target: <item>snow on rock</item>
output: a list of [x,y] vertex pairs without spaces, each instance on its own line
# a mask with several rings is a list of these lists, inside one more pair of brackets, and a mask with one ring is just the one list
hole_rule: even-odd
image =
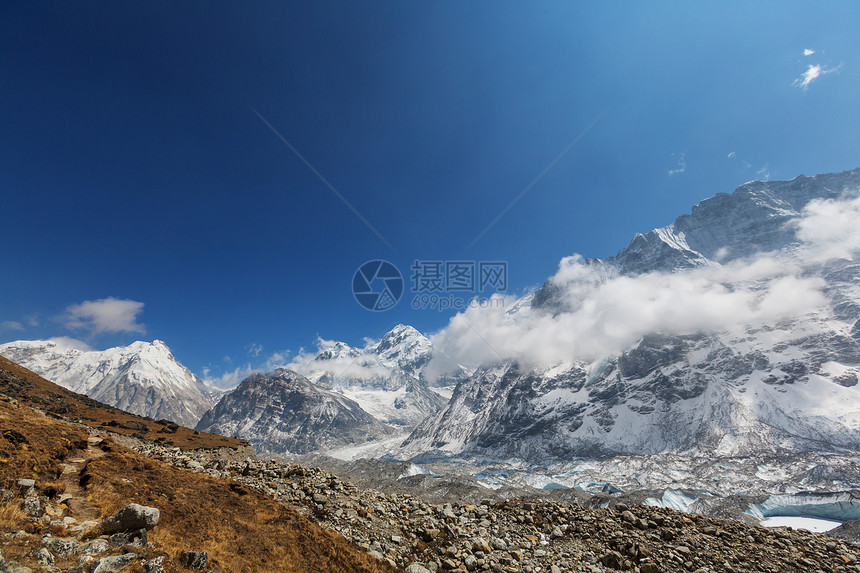
[[59,385],[107,404],[133,413],[158,419],[169,419],[183,425],[193,427],[204,413],[211,408],[218,393],[177,361],[164,341],[156,340],[151,342],[137,341],[128,346],[111,348],[103,351],[84,350],[64,344],[62,340],[13,341],[0,346],[0,354],[28,369]]
[[395,432],[393,428],[380,422],[361,408],[357,403],[338,393],[328,391],[313,384],[306,378],[292,371],[283,368],[267,374],[254,374],[243,380],[235,390],[222,398],[220,402],[200,419],[197,429],[218,434],[245,438],[259,453],[286,454],[301,454],[350,446],[381,439]]
[[[542,368],[510,360],[482,366],[460,381],[446,406],[419,424],[403,445],[406,456],[434,451],[447,456],[521,460],[541,465],[565,460],[623,455],[704,454],[726,457],[738,456],[860,451],[860,384],[860,265],[843,253],[840,258],[799,260],[805,277],[814,277],[820,287],[821,306],[774,321],[752,321],[714,330],[647,333],[621,352],[613,351],[597,359]],[[730,194],[720,194],[703,201],[669,226],[636,236],[628,246],[606,260],[583,260],[582,280],[600,282],[616,277],[659,276],[715,268],[767,252],[793,256],[802,245],[797,221],[812,200],[834,200],[860,192],[860,168],[849,172],[797,178],[783,182],[750,182]],[[513,314],[538,313],[551,317],[571,311],[570,285],[548,280],[530,299],[530,307],[521,300]],[[761,280],[756,279],[743,285],[754,296]],[[785,469],[778,462],[768,471]],[[857,253],[860,245],[848,245]]]
[[318,386],[344,395],[358,403],[364,409],[381,421],[410,429],[423,419],[441,409],[447,401],[440,393],[434,391],[422,375],[422,371],[432,355],[432,344],[429,339],[409,325],[398,325],[377,341],[371,341],[363,348],[354,348],[342,342],[331,343],[319,352],[315,358],[292,366]]

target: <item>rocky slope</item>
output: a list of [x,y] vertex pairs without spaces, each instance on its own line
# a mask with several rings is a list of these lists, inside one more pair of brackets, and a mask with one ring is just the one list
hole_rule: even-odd
[[[419,425],[404,445],[408,452],[438,451],[442,454],[523,460],[544,464],[573,458],[634,454],[683,453],[731,456],[812,452],[856,452],[860,447],[860,386],[860,267],[853,258],[860,244],[848,245],[832,255],[803,236],[801,223],[812,200],[836,200],[860,191],[860,169],[842,173],[798,178],[785,182],[753,182],[700,203],[670,226],[639,235],[613,258],[578,262],[575,273],[562,273],[546,282],[525,305],[522,301],[509,315],[511,322],[528,317],[539,325],[569,324],[571,328],[589,328],[564,318],[584,315],[583,305],[594,304],[596,296],[621,284],[654,289],[657,296],[676,297],[680,306],[686,293],[658,287],[708,288],[708,294],[748,297],[752,309],[761,309],[767,296],[789,301],[797,285],[814,284],[813,295],[821,299],[814,308],[774,318],[750,316],[729,327],[709,329],[679,327],[671,322],[701,324],[696,315],[715,312],[714,324],[720,324],[720,313],[700,305],[619,350],[537,368],[515,360],[483,366],[458,386],[448,406]],[[794,280],[782,291],[768,272],[780,273],[792,268]],[[598,338],[606,323],[591,326]]]
[[[335,534],[326,531],[262,493],[233,482],[171,467],[121,446],[114,438],[146,443],[102,429],[91,429],[40,413],[6,392],[0,389],[0,531],[0,570],[4,573],[30,573],[36,571],[79,573],[105,573],[115,571],[162,573],[194,570],[316,573],[320,571],[380,573],[393,570]],[[197,450],[213,457],[223,455],[224,449]],[[0,378],[10,374],[0,363]],[[102,405],[107,416],[114,408]],[[26,373],[19,378],[32,381]]]
[[277,499],[330,530],[337,531],[380,560],[414,573],[434,571],[553,572],[582,572],[637,571],[641,573],[696,571],[702,573],[713,571],[853,571],[859,563],[857,549],[840,540],[802,531],[757,528],[738,522],[711,519],[698,515],[687,515],[668,509],[616,503],[602,509],[535,499],[511,499],[496,501],[430,503],[410,494],[385,495],[377,491],[360,489],[328,472],[304,466],[268,461],[224,462],[208,459],[205,452],[178,453],[152,444],[140,444],[141,451],[178,467],[194,467],[196,471],[216,477],[231,478]]
[[[36,570],[98,573],[125,569],[155,573],[206,569],[214,571],[404,571],[411,573],[444,571],[547,572],[551,573],[629,571],[643,573],[692,571],[843,572],[858,570],[857,549],[839,539],[783,528],[767,529],[659,508],[620,503],[611,496],[576,497],[573,503],[535,499],[507,499],[429,502],[411,494],[387,494],[357,487],[326,471],[304,466],[225,455],[225,448],[168,448],[147,435],[127,436],[110,427],[88,428],[30,408],[18,388],[27,383],[40,390],[51,386],[14,365],[1,364],[0,373],[8,382],[0,393],[0,455],[5,461],[0,466],[0,570],[21,573]],[[86,404],[92,401],[79,397],[66,402]],[[104,416],[113,415],[115,409],[103,405]],[[593,504],[605,499],[607,507],[585,507]],[[836,535],[850,536],[850,527]]]
[[388,435],[391,430],[365,411],[355,402],[338,393],[325,390],[311,383],[307,378],[287,369],[279,369],[267,374],[255,374],[248,377],[200,420],[196,429],[228,436],[242,436],[250,442],[257,451],[278,454],[299,453],[358,444]]
[[100,351],[84,351],[49,340],[45,341],[17,341],[0,345],[0,354],[50,380],[73,391],[87,395],[103,403],[144,416],[156,419],[169,419],[186,426],[194,426],[201,416],[214,405],[219,393],[179,363],[164,342],[157,340],[150,343],[139,341],[125,347],[118,347]]

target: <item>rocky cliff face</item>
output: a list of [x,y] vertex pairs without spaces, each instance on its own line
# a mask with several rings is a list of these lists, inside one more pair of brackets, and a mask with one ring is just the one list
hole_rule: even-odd
[[255,374],[247,378],[232,392],[222,398],[215,408],[205,414],[196,429],[228,436],[242,436],[250,442],[257,451],[278,454],[301,453],[356,445],[389,435],[390,429],[365,411],[355,402],[340,394],[327,391],[313,384],[305,377],[286,369],[280,369],[267,374]]

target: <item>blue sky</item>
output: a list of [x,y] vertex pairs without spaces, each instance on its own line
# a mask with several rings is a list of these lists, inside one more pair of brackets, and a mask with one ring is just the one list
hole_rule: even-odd
[[[458,2],[311,2],[239,3],[4,3],[0,8],[0,192],[4,276],[0,284],[0,342],[70,335],[98,349],[139,339],[163,339],[190,369],[216,377],[246,365],[259,366],[274,353],[313,347],[317,336],[358,344],[404,322],[430,333],[444,326],[453,313],[414,309],[410,306],[409,268],[414,260],[507,261],[510,293],[538,286],[568,254],[609,257],[636,233],[669,223],[699,200],[753,179],[783,179],[860,167],[860,41],[856,32],[860,6],[855,2],[690,3]],[[371,259],[388,259],[406,274],[407,292],[397,306],[385,312],[369,312],[355,302],[350,288],[356,268]],[[307,164],[353,206],[352,211]],[[474,241],[520,195],[515,205]],[[305,164],[275,132],[305,157]]]

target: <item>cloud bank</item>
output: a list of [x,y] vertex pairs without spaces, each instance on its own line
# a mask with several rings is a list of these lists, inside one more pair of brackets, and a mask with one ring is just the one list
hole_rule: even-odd
[[563,259],[551,281],[558,289],[558,306],[548,310],[526,307],[516,312],[507,312],[516,300],[510,296],[503,307],[471,308],[453,317],[445,329],[433,336],[435,358],[426,371],[431,375],[442,374],[459,364],[472,367],[497,363],[502,359],[519,361],[525,365],[538,368],[579,361],[590,362],[625,350],[649,333],[683,334],[740,330],[749,326],[771,324],[817,312],[829,312],[824,280],[805,272],[812,266],[834,258],[854,258],[860,250],[860,228],[855,224],[860,216],[860,198],[811,202],[793,225],[802,244],[789,252],[765,253],[753,258],[670,273],[655,272],[636,276],[619,276],[611,266],[586,262],[577,255]]
[[[308,377],[320,374],[329,374],[338,377],[347,377],[353,379],[367,380],[390,375],[392,371],[376,360],[376,356],[368,353],[380,341],[366,340],[366,346],[362,349],[354,349],[361,354],[354,356],[348,353],[338,354],[337,350],[341,347],[342,343],[317,337],[316,349],[312,351],[301,350],[286,367]],[[328,351],[332,357],[324,360],[316,360],[317,356]]]

